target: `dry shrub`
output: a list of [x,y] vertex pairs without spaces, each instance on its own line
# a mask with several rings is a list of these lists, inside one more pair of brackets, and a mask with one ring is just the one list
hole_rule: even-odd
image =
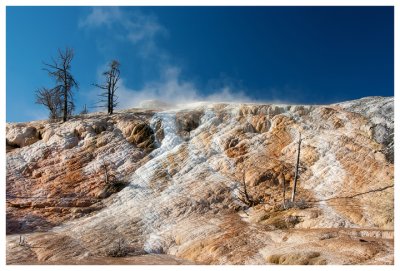
[[113,257],[124,257],[128,255],[129,251],[128,245],[126,243],[124,239],[120,238],[112,247],[106,250],[106,256]]
[[308,203],[304,199],[300,199],[302,200],[295,202],[294,207],[298,209],[303,209],[310,208],[310,204]]
[[293,227],[297,224],[301,222],[299,217],[298,216],[294,216],[290,215],[289,216],[285,218],[285,222],[287,226],[287,228],[289,228]]

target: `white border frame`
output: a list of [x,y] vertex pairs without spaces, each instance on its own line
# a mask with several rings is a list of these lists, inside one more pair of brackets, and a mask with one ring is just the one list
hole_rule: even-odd
[[[271,0],[267,1],[259,0],[191,0],[187,1],[179,0],[150,0],[146,1],[142,0],[111,0],[68,0],[3,0],[0,4],[0,95],[0,114],[1,118],[0,127],[1,132],[0,137],[2,149],[0,155],[0,172],[2,188],[0,203],[1,209],[1,217],[2,237],[5,236],[5,150],[6,80],[6,6],[394,6],[395,10],[395,44],[394,48],[400,44],[399,40],[400,22],[399,16],[396,16],[398,12],[399,1],[385,0],[367,0],[363,1],[347,0],[340,0],[336,1],[328,0],[311,1],[289,0]],[[37,270],[48,270],[72,268],[90,270],[115,270],[116,268],[126,270],[160,269],[165,270],[178,270],[190,268],[192,270],[202,270],[206,266],[42,266],[9,266],[5,265],[5,251],[6,247],[5,238],[1,238],[1,246],[0,244],[2,270],[22,270],[27,268]],[[397,153],[398,155],[399,134],[395,133],[395,266],[340,266],[341,269],[352,270],[355,268],[361,268],[365,270],[381,269],[388,270],[395,270],[400,260],[397,246],[400,240],[397,233],[398,227],[399,203],[398,199],[399,195],[396,181],[399,175],[399,171]],[[308,270],[313,267],[301,266],[291,266],[287,267],[269,266],[207,266],[206,268],[222,270],[233,269],[248,270],[287,269]],[[394,61],[395,73],[395,131],[400,131],[399,121],[400,111],[397,97],[399,89],[396,78],[400,78],[399,63],[399,54],[395,53],[395,57]],[[317,266],[318,270],[322,268],[334,270],[339,266],[329,266],[325,267]]]

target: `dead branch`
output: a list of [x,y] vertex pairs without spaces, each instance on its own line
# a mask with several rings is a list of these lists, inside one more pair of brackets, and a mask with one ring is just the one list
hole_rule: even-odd
[[[62,112],[62,117],[64,122],[71,116],[75,106],[73,101],[72,88],[74,87],[78,88],[78,84],[70,72],[71,64],[74,54],[72,48],[66,48],[64,52],[58,49],[58,59],[56,60],[52,59],[53,64],[43,63],[45,67],[42,69],[48,72],[48,75],[53,78],[58,85],[50,91],[44,88],[41,90],[37,91],[36,100],[37,103],[45,105],[49,109],[51,118],[60,117]],[[54,102],[55,104],[57,109],[54,109]],[[51,102],[49,99],[55,100]]]
[[299,137],[297,153],[297,158],[295,172],[294,182],[293,187],[291,201],[294,202],[295,200],[296,187],[297,185],[298,174],[300,158],[301,141],[302,141],[301,137],[301,133],[299,131]]
[[238,199],[247,206],[250,207],[252,207],[260,203],[260,200],[257,200],[255,199],[248,193],[246,184],[245,179],[245,172],[243,172],[242,182],[243,184],[243,190],[240,190],[239,188],[239,195]]
[[92,84],[95,86],[105,91],[98,95],[107,99],[98,101],[103,105],[99,106],[100,107],[107,108],[107,113],[111,115],[118,104],[117,100],[118,98],[115,94],[118,88],[117,84],[120,78],[120,72],[119,68],[120,64],[117,60],[112,60],[107,71],[103,72],[103,76],[105,77],[105,84]]

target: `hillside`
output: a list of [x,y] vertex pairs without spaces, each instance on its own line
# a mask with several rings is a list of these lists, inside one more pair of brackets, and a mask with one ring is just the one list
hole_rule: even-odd
[[[369,97],[358,100],[323,106],[312,105],[222,104],[200,103],[163,111],[151,108],[120,111],[111,116],[101,113],[78,116],[65,123],[50,123],[46,120],[26,123],[6,123],[7,151],[6,191],[7,205],[7,263],[73,263],[81,262],[126,263],[127,258],[110,258],[110,251],[121,241],[130,256],[149,254],[157,259],[148,263],[156,263],[160,257],[166,257],[168,263],[237,264],[394,264],[393,232],[394,228],[394,141],[394,97]],[[285,199],[289,200],[293,183],[299,132],[301,136],[300,171],[295,204],[290,208],[282,208],[282,186],[284,181],[287,189]],[[246,206],[240,199],[244,180],[248,193],[255,201],[254,206]]]

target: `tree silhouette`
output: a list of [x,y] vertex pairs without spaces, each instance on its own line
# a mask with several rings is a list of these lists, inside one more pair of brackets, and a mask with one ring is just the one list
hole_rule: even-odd
[[298,175],[299,167],[300,157],[301,143],[302,139],[301,137],[301,133],[299,133],[299,137],[297,153],[297,158],[295,170],[295,175],[294,180],[292,193],[291,202],[293,202],[295,201],[295,197],[297,184]]
[[36,103],[44,105],[49,111],[49,119],[53,120],[57,120],[60,116],[61,112],[61,101],[59,93],[57,93],[57,89],[48,89],[44,87],[36,91]]
[[62,114],[63,122],[67,121],[68,117],[71,116],[73,111],[75,107],[73,100],[73,96],[72,89],[74,87],[78,88],[78,84],[70,72],[71,68],[71,62],[74,56],[73,48],[66,48],[64,52],[58,49],[58,56],[57,60],[52,59],[52,64],[44,63],[45,67],[44,70],[46,70],[50,77],[54,78],[57,84],[51,91],[51,94],[58,96],[61,101]]
[[113,114],[114,109],[118,104],[117,100],[118,98],[115,93],[118,88],[117,84],[120,78],[120,72],[119,68],[120,64],[117,60],[112,60],[109,64],[109,69],[102,74],[105,78],[105,83],[101,85],[97,84],[93,85],[103,90],[105,90],[98,96],[102,97],[99,102],[101,104],[99,107],[107,108],[107,114]]

